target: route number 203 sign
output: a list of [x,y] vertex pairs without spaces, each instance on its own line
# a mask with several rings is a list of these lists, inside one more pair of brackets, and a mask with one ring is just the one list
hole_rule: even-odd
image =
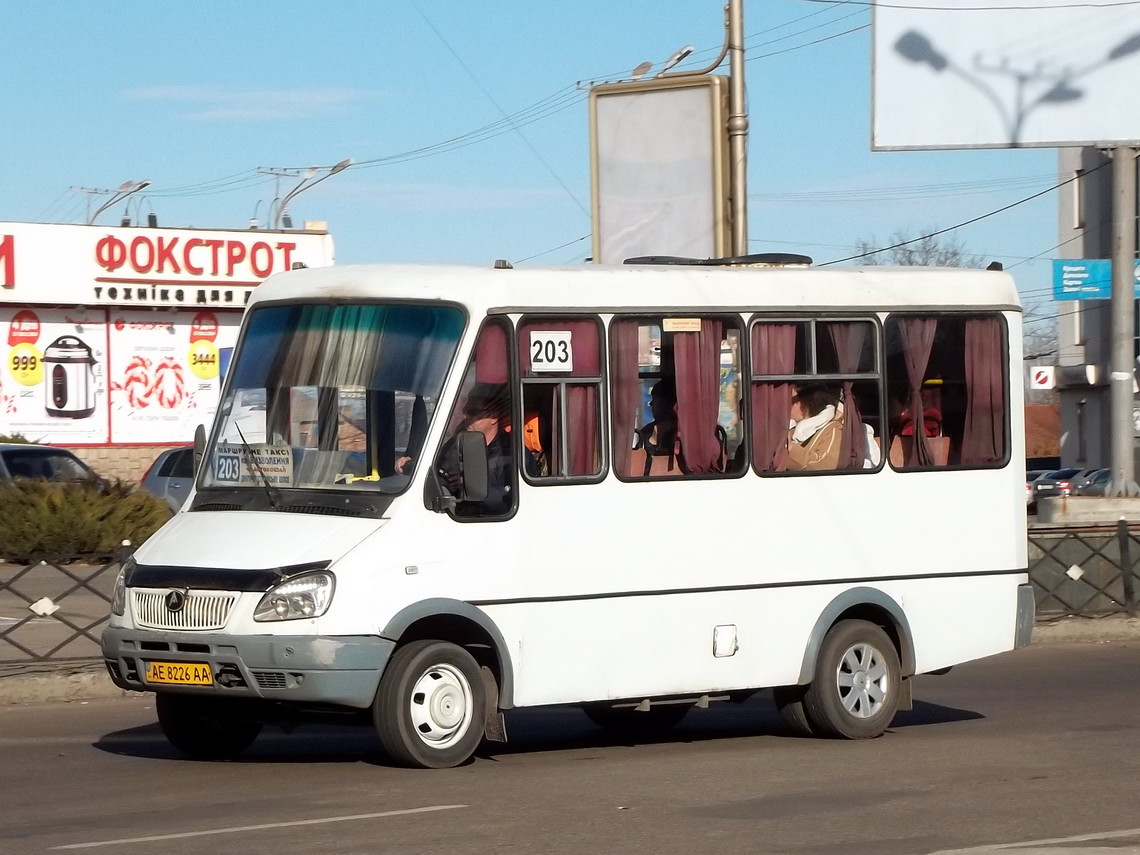
[[571,331],[531,331],[529,351],[532,371],[536,373],[547,372],[565,372],[573,370],[573,357]]

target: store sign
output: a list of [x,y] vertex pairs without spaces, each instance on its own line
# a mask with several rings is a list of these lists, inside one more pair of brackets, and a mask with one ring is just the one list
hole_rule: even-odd
[[[1053,260],[1053,272],[1054,300],[1083,300],[1087,299],[1110,300],[1112,292],[1112,262],[1107,259]],[[1134,297],[1140,297],[1140,260],[1134,270]]]
[[1030,366],[1030,388],[1036,390],[1050,390],[1056,387],[1056,371],[1055,366]]
[[330,266],[334,260],[332,239],[327,233],[135,228],[105,228],[94,226],[0,223],[0,282],[2,299],[30,303],[65,305],[210,306],[242,308],[255,287],[269,276],[292,269],[297,263],[310,267]]

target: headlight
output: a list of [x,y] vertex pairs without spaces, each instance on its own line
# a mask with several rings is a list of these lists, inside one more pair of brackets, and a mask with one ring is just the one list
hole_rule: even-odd
[[124,563],[117,576],[114,584],[111,605],[111,611],[113,615],[121,616],[125,613],[126,601],[126,583],[127,577],[135,565],[134,558],[129,558]]
[[335,584],[334,576],[326,571],[300,576],[285,580],[272,588],[263,596],[254,612],[254,620],[259,622],[301,619],[319,617],[326,612],[333,596]]

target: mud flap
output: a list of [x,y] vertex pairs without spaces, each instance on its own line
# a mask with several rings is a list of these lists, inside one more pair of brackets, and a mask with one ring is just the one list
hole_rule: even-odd
[[498,707],[499,691],[495,676],[491,669],[484,665],[479,668],[485,688],[485,696],[486,700],[485,713],[484,738],[489,741],[503,743],[507,742],[507,737],[505,725],[505,717]]
[[897,709],[901,711],[908,711],[913,709],[913,697],[911,680],[908,676],[900,679],[900,688]]

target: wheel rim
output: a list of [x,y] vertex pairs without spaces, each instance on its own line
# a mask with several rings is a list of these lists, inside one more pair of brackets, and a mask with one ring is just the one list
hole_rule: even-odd
[[841,703],[846,712],[855,718],[864,719],[871,718],[879,712],[892,688],[890,674],[883,656],[874,646],[866,643],[857,643],[848,647],[841,658],[836,673],[836,683]]
[[437,664],[426,669],[416,682],[410,696],[409,709],[413,727],[422,741],[433,749],[444,749],[456,744],[466,733],[472,720],[473,694],[469,682],[460,670],[448,664]]

